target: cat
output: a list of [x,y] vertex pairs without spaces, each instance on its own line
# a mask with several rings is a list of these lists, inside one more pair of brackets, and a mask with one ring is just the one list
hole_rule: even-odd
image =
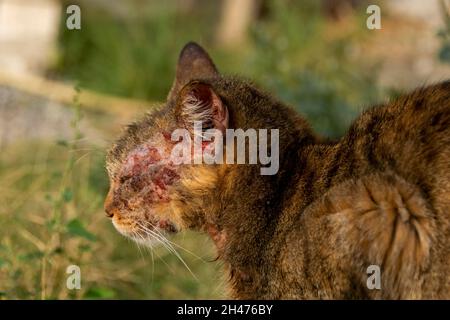
[[[175,79],[166,103],[129,126],[107,154],[107,169],[110,179],[110,190],[105,201],[105,210],[119,232],[135,240],[151,245],[174,233],[189,229],[207,233],[215,244],[219,258],[224,262],[231,298],[242,299],[450,299],[450,81],[419,88],[390,102],[367,109],[356,119],[342,138],[334,142],[318,137],[298,113],[248,81],[221,75],[205,50],[191,41],[180,52]],[[170,157],[177,142],[173,140],[172,131],[181,128],[189,129],[197,121],[202,121],[204,130],[212,128],[224,133],[227,129],[279,129],[279,171],[271,176],[260,174],[261,164],[174,164]],[[378,285],[372,286],[371,270],[378,270]]]

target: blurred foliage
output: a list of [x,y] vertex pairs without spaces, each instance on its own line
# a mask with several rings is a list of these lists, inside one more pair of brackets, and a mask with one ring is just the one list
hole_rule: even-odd
[[170,87],[175,68],[174,62],[182,45],[193,38],[205,40],[200,36],[205,25],[212,24],[212,17],[205,14],[205,10],[214,8],[209,1],[204,1],[198,10],[183,14],[178,10],[173,1],[139,1],[132,8],[132,12],[123,16],[119,13],[113,13],[108,7],[92,4],[88,1],[81,1],[80,5],[82,13],[82,32],[68,30],[65,26],[65,19],[61,20],[60,35],[60,59],[56,68],[63,76],[79,80],[85,86],[100,91],[135,98],[147,98],[153,100],[163,100]]
[[227,74],[236,73],[250,78],[292,105],[311,120],[314,127],[321,133],[335,137],[343,132],[358,111],[358,106],[365,106],[376,100],[381,94],[375,85],[376,77],[375,68],[355,59],[354,51],[358,49],[358,41],[362,41],[368,32],[364,22],[364,11],[351,16],[353,27],[338,37],[328,35],[334,26],[323,17],[320,1],[305,0],[301,1],[265,1],[267,14],[253,22],[248,43],[233,49],[226,49],[215,46],[215,23],[219,18],[220,10],[209,1],[199,1],[200,5],[195,5],[195,10],[188,11],[178,10],[177,1],[151,1],[142,3],[127,15],[112,14],[105,8],[90,6],[82,1],[82,31],[69,31],[62,25],[60,39],[61,55],[55,71],[62,76],[79,80],[85,86],[96,90],[128,97],[155,100],[164,100],[173,79],[178,52],[186,42],[193,40],[203,44],[210,53],[221,71]]
[[441,29],[438,33],[439,38],[441,39],[442,45],[438,55],[440,60],[447,63],[450,63],[450,15],[447,9],[446,8],[444,1],[441,1],[443,16],[445,24],[444,28]]
[[317,131],[328,136],[335,137],[343,133],[362,107],[371,104],[381,95],[375,84],[377,77],[374,66],[365,65],[356,59],[353,51],[358,50],[358,43],[363,41],[368,31],[364,27],[365,15],[350,17],[356,27],[335,36],[329,33],[334,26],[321,14],[320,1],[309,1],[295,2],[297,6],[290,6],[288,11],[282,1],[272,1],[271,6],[271,19],[262,21],[253,28],[254,47],[250,49],[251,54],[247,59],[251,75],[270,90],[295,107],[300,113],[305,114]]

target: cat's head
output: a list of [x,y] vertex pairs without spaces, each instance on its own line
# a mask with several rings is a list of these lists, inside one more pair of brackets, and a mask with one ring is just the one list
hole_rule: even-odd
[[[248,191],[252,180],[241,184],[232,184],[244,178],[243,171],[230,173],[237,166],[225,164],[208,164],[201,160],[197,164],[196,160],[203,155],[225,156],[226,144],[216,144],[228,128],[239,128],[245,130],[251,128],[283,128],[280,132],[281,139],[287,139],[285,128],[295,128],[301,120],[288,108],[281,105],[246,81],[221,76],[207,53],[195,43],[189,43],[182,50],[178,62],[175,79],[166,103],[147,114],[143,119],[128,126],[120,139],[114,145],[107,156],[107,168],[110,179],[110,190],[105,202],[105,210],[119,232],[136,240],[149,243],[151,239],[158,241],[163,233],[174,233],[185,228],[207,229],[209,224],[214,218],[207,214],[223,211],[223,201],[235,201],[235,195],[249,198],[246,194],[251,191],[257,196],[258,190]],[[211,131],[220,134],[200,143],[200,148],[196,148],[195,138],[204,135]],[[199,132],[194,130],[195,123],[200,124]],[[253,175],[260,169],[251,167]],[[222,178],[230,175],[235,177],[227,180]],[[192,158],[185,161],[186,154]],[[219,194],[219,184],[223,194]],[[193,144],[180,143],[189,141]]]
[[174,147],[182,145],[187,148],[187,143],[181,144],[183,137],[178,136],[178,142],[174,133],[178,129],[187,129],[186,133],[193,138],[193,121],[202,121],[203,129],[216,128],[223,130],[228,126],[228,110],[221,99],[205,81],[220,77],[217,70],[207,53],[195,43],[188,43],[180,53],[175,79],[166,103],[145,115],[142,119],[128,126],[122,136],[113,146],[107,155],[107,168],[110,180],[110,189],[105,202],[105,210],[119,232],[138,241],[148,242],[152,239],[157,240],[163,233],[173,233],[195,224],[199,224],[197,211],[200,210],[202,193],[206,193],[208,188],[213,188],[217,178],[213,168],[201,169],[198,164],[196,170],[192,170],[192,165],[177,162]]

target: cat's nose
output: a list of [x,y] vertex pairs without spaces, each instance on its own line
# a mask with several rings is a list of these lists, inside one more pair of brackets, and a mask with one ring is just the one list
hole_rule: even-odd
[[115,209],[114,209],[109,206],[105,206],[105,213],[107,217],[111,218],[113,217],[115,212],[114,213]]
[[112,218],[117,212],[118,211],[115,205],[113,198],[113,188],[111,187],[105,200],[104,205],[104,209],[107,217]]

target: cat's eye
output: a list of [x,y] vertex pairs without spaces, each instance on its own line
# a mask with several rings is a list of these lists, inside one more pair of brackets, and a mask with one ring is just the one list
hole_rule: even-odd
[[131,175],[123,175],[125,176],[121,176],[119,180],[119,181],[122,185],[124,183],[132,177]]

